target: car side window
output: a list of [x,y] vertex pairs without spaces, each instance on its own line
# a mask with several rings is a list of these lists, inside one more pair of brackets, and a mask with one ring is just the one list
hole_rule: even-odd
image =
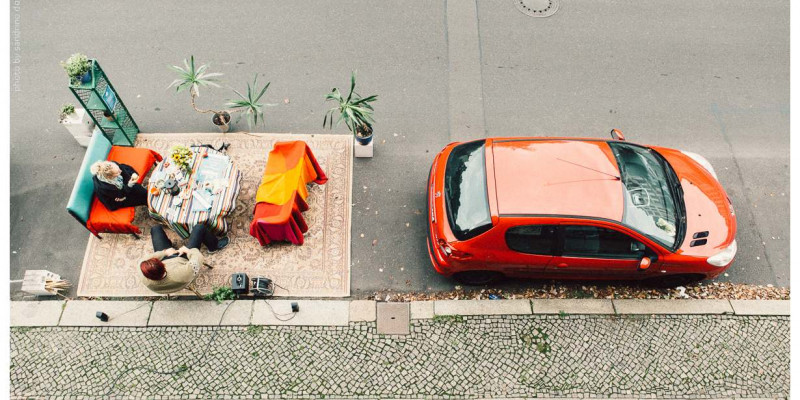
[[556,227],[552,225],[523,225],[513,227],[508,229],[505,236],[507,245],[512,250],[528,254],[547,255],[553,255],[553,251],[557,236],[556,233]]
[[564,236],[563,256],[602,258],[641,258],[644,254],[645,246],[640,242],[621,232],[607,228],[592,226],[563,226]]

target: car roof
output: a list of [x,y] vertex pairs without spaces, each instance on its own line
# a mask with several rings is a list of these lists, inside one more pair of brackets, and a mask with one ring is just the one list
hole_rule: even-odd
[[557,138],[496,138],[491,140],[492,161],[494,169],[495,194],[499,215],[556,215],[589,217],[621,221],[624,209],[623,188],[617,163],[609,145],[605,140]]

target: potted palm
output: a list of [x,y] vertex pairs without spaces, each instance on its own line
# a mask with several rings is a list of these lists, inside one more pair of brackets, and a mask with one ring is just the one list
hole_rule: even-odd
[[247,114],[249,124],[251,128],[259,122],[264,120],[262,108],[266,105],[271,106],[275,104],[263,104],[259,102],[269,86],[269,81],[261,90],[257,86],[257,78],[252,85],[248,84],[247,97],[238,91],[232,90],[241,98],[227,101],[228,110],[201,109],[197,107],[196,102],[200,87],[220,87],[217,78],[223,74],[208,72],[208,66],[204,64],[196,68],[194,59],[191,55],[189,60],[184,59],[184,66],[170,66],[171,69],[178,73],[178,77],[168,87],[175,87],[177,92],[189,89],[192,108],[197,112],[202,114],[213,113],[212,121],[224,133],[229,131],[231,124],[231,113],[240,112]]
[[76,85],[80,83],[82,84],[86,84],[90,83],[92,78],[91,73],[91,63],[86,55],[79,53],[74,53],[67,60],[60,63],[70,78],[71,84]]
[[259,121],[264,124],[263,106],[274,106],[277,104],[269,104],[259,103],[271,83],[267,82],[264,87],[259,90],[257,84],[257,75],[256,73],[252,85],[248,83],[246,95],[245,95],[234,89],[234,93],[238,95],[239,99],[230,99],[226,105],[232,112],[242,112],[246,115],[249,127],[252,130],[254,126],[258,125]]
[[328,110],[324,118],[323,127],[328,126],[333,129],[334,116],[338,114],[336,125],[337,127],[343,120],[354,135],[357,142],[361,145],[366,146],[372,141],[373,130],[372,126],[374,123],[373,114],[374,110],[370,103],[377,101],[377,95],[362,97],[354,91],[356,83],[356,73],[354,70],[351,75],[351,85],[349,93],[346,98],[342,96],[338,88],[333,88],[325,97],[326,101],[334,101],[337,105]]

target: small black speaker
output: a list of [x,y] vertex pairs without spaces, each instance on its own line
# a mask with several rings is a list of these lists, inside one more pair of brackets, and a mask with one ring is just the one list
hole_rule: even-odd
[[234,293],[238,295],[246,295],[249,290],[249,280],[246,274],[242,273],[235,273],[231,275],[231,288]]
[[295,313],[299,312],[299,304],[296,302],[291,302],[291,310],[294,314]]
[[101,311],[97,311],[95,316],[103,322],[108,322],[109,318],[108,315]]

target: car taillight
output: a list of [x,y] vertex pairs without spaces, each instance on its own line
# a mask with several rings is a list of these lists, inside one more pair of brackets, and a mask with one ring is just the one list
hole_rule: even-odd
[[438,239],[438,244],[442,252],[448,257],[453,259],[460,260],[470,259],[473,256],[469,253],[455,249],[442,239]]

